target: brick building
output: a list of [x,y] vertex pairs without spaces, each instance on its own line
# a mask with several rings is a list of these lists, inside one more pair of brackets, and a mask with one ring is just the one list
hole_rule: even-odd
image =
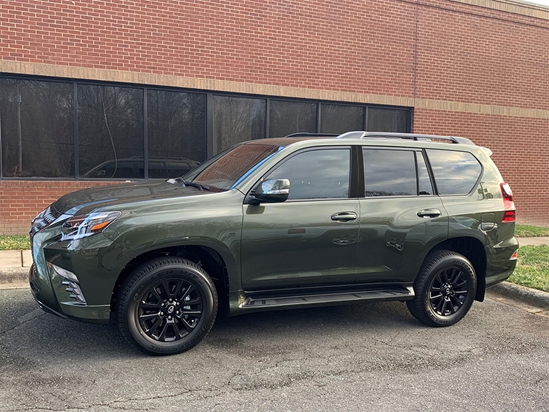
[[519,223],[549,224],[549,203],[544,198],[549,179],[549,8],[509,0],[198,0],[194,1],[168,0],[2,0],[0,14],[0,233],[25,233],[33,216],[61,194],[78,189],[128,179],[153,179],[179,172],[238,141],[303,131],[336,133],[354,130],[400,131],[463,136],[492,149],[494,160],[515,194]]

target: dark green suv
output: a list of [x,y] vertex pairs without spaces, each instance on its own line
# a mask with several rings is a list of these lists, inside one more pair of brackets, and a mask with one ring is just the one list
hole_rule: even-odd
[[351,132],[335,137],[301,135],[284,138],[254,140],[230,148],[190,171],[186,176],[164,182],[113,185],[84,190],[63,196],[34,219],[31,234],[34,263],[29,274],[33,295],[44,310],[68,318],[106,324],[114,313],[123,336],[133,345],[149,354],[175,354],[191,348],[207,335],[219,312],[234,315],[264,310],[372,301],[405,301],[415,318],[431,326],[447,326],[456,323],[468,312],[474,300],[483,301],[486,287],[507,279],[515,268],[518,244],[514,236],[515,210],[511,191],[490,159],[491,152],[463,138],[405,134]]

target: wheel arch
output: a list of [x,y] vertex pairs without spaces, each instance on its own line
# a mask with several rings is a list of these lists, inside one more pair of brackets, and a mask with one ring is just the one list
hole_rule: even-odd
[[117,297],[122,286],[136,268],[148,261],[163,256],[174,256],[184,258],[202,267],[208,274],[214,283],[217,291],[219,302],[219,315],[225,315],[229,309],[229,269],[227,263],[227,257],[222,255],[219,251],[209,246],[201,245],[179,245],[151,250],[140,254],[129,262],[125,266],[119,274],[114,286],[110,304],[112,312],[115,308],[117,303]]
[[457,237],[453,238],[447,239],[435,245],[428,253],[425,258],[432,252],[438,250],[446,250],[453,251],[462,255],[470,261],[474,268],[477,276],[477,288],[475,298],[475,300],[482,302],[484,300],[486,285],[487,257],[484,245],[479,239],[472,237]]

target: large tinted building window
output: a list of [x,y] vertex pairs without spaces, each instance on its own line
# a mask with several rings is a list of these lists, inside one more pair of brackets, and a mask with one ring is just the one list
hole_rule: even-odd
[[208,153],[216,153],[239,142],[266,137],[279,137],[298,132],[342,133],[353,130],[363,130],[366,122],[367,130],[382,131],[410,132],[410,109],[351,104],[226,94],[222,95],[213,92],[133,85],[129,87],[99,82],[56,80],[18,76],[0,73],[0,178],[35,178],[132,179],[144,178],[163,179],[181,175],[206,159]]
[[148,150],[148,170],[150,178],[159,178],[179,176],[185,173],[194,165],[206,159],[206,146],[205,142],[206,128],[206,95],[204,94],[157,90],[149,90],[147,92]]
[[407,132],[408,130],[410,111],[405,109],[368,108],[367,111],[367,124],[366,122],[367,131],[386,132]]
[[316,132],[316,124],[317,118],[316,114],[317,106],[315,103],[311,103],[288,101],[284,101],[272,100],[270,104],[270,137],[279,137],[298,132]]
[[347,105],[326,104],[322,104],[321,109],[321,128],[320,132],[325,133],[344,133],[349,131],[362,130],[364,129],[364,107]]
[[0,82],[0,143],[2,171],[2,177],[74,177],[74,144],[73,121],[73,85],[69,83],[49,82],[2,78]]
[[245,141],[265,137],[265,123],[266,103],[265,99],[242,98],[219,96],[214,96],[214,143],[213,152],[216,153],[235,144]]
[[[94,178],[144,178],[143,108],[143,89],[137,88],[115,87],[88,85],[78,85],[78,134],[79,142],[80,176]],[[104,173],[97,170],[103,166]]]

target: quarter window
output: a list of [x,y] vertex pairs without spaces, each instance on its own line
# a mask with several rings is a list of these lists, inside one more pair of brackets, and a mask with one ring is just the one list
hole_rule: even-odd
[[469,193],[473,189],[481,174],[482,168],[479,162],[472,154],[465,152],[438,150],[429,149],[427,153],[431,166],[439,195],[464,195]]
[[290,179],[290,190],[289,199],[312,199],[335,198],[346,198],[349,196],[350,160],[350,149],[342,148],[336,149],[321,149],[308,151],[297,154],[286,161],[269,174],[265,179]]

